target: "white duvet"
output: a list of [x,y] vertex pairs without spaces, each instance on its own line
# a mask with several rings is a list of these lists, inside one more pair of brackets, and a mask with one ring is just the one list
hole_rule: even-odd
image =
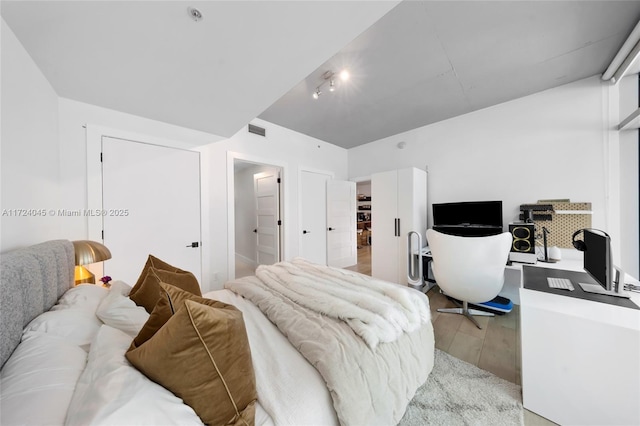
[[262,313],[255,305],[232,292],[228,290],[220,290],[207,293],[203,296],[236,306],[242,312],[252,353],[252,360],[256,378],[258,400],[277,425],[334,425],[338,423],[330,394],[320,374],[290,343],[287,339]]
[[423,295],[403,286],[396,285],[346,270],[315,264],[301,258],[297,258],[289,262],[282,262],[272,265],[260,265],[256,271],[256,279],[252,283],[268,291],[276,296],[281,295],[310,310],[344,322],[374,350],[380,342],[386,343],[395,341],[405,333],[412,332],[430,321],[430,311],[427,298]]
[[[71,425],[102,424],[107,425],[202,424],[194,411],[172,393],[151,381],[130,365],[124,355],[133,337],[149,316],[126,296],[128,285],[116,283],[110,291],[97,286],[85,285],[69,290],[51,311],[37,318],[25,330],[23,340],[2,370],[0,396],[0,425],[64,424]],[[339,423],[331,393],[319,371],[308,362],[273,323],[253,304],[229,290],[222,290],[204,294],[210,298],[234,305],[243,312],[252,354],[258,397],[256,408],[256,425],[335,425]],[[426,364],[432,363],[432,354]]]
[[[260,267],[256,275],[228,282],[225,287],[246,298],[259,308],[307,361],[320,373],[331,396],[337,418],[342,425],[390,425],[399,422],[418,387],[426,381],[434,363],[434,336],[430,320],[428,300],[425,295],[417,291],[347,271],[310,264],[304,260]],[[394,337],[386,334],[391,329],[405,330]],[[372,336],[379,337],[380,344],[372,345]]]

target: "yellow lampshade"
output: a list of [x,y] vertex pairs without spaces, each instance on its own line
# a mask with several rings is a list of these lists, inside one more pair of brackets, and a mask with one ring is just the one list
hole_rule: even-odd
[[95,275],[90,271],[83,266],[77,265],[74,272],[75,278],[74,280],[76,285],[83,283],[91,283],[95,284]]
[[75,284],[86,283],[95,283],[95,275],[86,269],[83,265],[100,262],[112,258],[111,254],[108,248],[102,244],[94,241],[86,240],[73,241],[75,253],[75,262],[76,266],[75,271]]

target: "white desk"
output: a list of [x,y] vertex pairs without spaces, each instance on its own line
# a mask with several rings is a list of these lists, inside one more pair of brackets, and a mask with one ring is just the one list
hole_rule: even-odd
[[[499,295],[508,298],[515,304],[520,305],[520,295],[519,291],[522,286],[522,270],[523,264],[514,262],[510,265],[507,265],[505,269],[505,282]],[[538,262],[532,266],[546,268],[576,271],[583,271],[583,259],[582,252],[572,249],[561,249],[563,258],[560,261],[553,263]]]
[[[515,304],[520,305],[520,295],[519,291],[522,286],[522,263],[513,262],[512,264],[505,267],[505,279],[503,287],[499,294],[501,296],[509,299]],[[583,271],[583,262],[582,253],[572,249],[562,249],[563,260],[555,263],[549,263],[539,262],[534,265],[537,267],[579,271]],[[420,254],[423,258],[431,260],[430,248],[427,246],[420,250]],[[426,277],[432,277],[433,275],[429,273],[431,265],[429,261],[425,265],[427,269],[424,273]],[[425,288],[425,292],[432,287],[435,281],[431,281]],[[415,252],[416,256],[419,253]]]
[[[520,288],[523,404],[525,408],[561,425],[640,425],[640,310],[529,289]],[[632,293],[632,300],[640,307],[640,293]]]

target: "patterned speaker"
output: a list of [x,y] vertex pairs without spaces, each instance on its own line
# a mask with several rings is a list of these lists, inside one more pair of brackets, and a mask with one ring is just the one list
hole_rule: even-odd
[[537,256],[535,252],[535,225],[532,223],[513,223],[509,225],[509,231],[512,235],[513,239],[511,250],[508,259],[514,262],[529,263],[536,263],[537,259]]

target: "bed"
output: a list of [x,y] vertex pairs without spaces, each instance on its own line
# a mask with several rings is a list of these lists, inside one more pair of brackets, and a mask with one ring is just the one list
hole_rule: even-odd
[[[212,308],[171,296],[184,293],[155,276],[167,292],[170,308],[180,300],[181,307],[150,339],[137,346],[136,341],[152,321],[160,301],[151,312],[133,302],[137,285],[115,281],[110,289],[93,285],[73,286],[74,253],[70,241],[51,241],[2,255],[0,269],[1,367],[0,423],[4,425],[21,424],[202,424],[204,419],[213,424],[318,425],[398,424],[417,388],[426,381],[434,362],[434,341],[427,298],[419,292],[348,271],[312,264],[300,258],[256,270],[256,275],[225,283],[225,289],[201,295]],[[224,324],[241,324],[241,329],[230,329],[232,338],[222,340],[214,327],[201,327],[194,338],[206,342],[210,333],[221,344],[241,345],[246,338],[250,372],[238,364],[248,357],[226,354],[243,379],[237,388],[249,392],[245,402],[235,397],[236,385],[228,383],[209,394],[209,380],[202,383],[205,359],[211,359],[217,369],[215,351],[184,352],[189,337],[170,328],[181,318],[194,324],[214,310],[223,314]],[[238,414],[219,422],[216,416],[222,412],[228,394]],[[189,389],[176,391],[168,380],[187,382]],[[141,358],[154,366],[138,365]]]

